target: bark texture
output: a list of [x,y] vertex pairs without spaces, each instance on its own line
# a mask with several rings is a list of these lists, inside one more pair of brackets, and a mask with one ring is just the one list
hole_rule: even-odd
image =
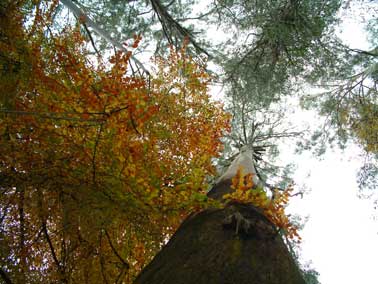
[[284,243],[269,220],[253,206],[237,204],[232,204],[223,209],[209,209],[188,218],[180,227],[168,243],[136,279],[135,284],[252,284],[305,284],[302,275]]

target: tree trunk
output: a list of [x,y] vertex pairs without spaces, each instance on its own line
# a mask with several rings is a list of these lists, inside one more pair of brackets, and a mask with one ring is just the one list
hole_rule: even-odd
[[[306,284],[301,273],[274,225],[263,215],[259,209],[251,205],[233,203],[226,206],[222,209],[209,209],[188,217],[166,245],[136,279],[135,284],[287,284]],[[260,182],[257,177],[253,161],[253,149],[247,149],[240,152],[227,170],[208,194],[210,198],[216,199],[222,202],[224,194],[231,192],[232,179],[236,174],[238,169],[242,169],[244,174],[250,173],[253,177],[255,186],[259,186]]]
[[222,209],[209,209],[187,218],[163,249],[141,273],[136,279],[135,284],[246,284],[305,284],[302,275],[272,223],[254,207],[250,205],[232,204]]

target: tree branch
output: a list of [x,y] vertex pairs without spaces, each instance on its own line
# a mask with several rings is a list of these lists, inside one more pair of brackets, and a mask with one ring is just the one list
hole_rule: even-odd
[[112,250],[114,253],[124,266],[125,267],[128,269],[130,268],[129,264],[122,258],[115,248],[107,231],[108,230],[104,230],[110,246]]
[[102,232],[100,232],[99,240],[100,244],[100,262],[101,272],[103,279],[105,283],[105,284],[109,284],[109,283],[106,276],[105,269],[105,262],[104,257],[102,253]]
[[51,240],[49,236],[45,220],[43,220],[42,223],[42,229],[49,246],[53,259],[57,267],[60,274],[61,274],[63,283],[65,283],[68,281],[65,281],[64,272],[60,262],[57,257],[56,253]]
[[16,115],[26,115],[35,116],[46,119],[61,120],[73,121],[90,122],[100,122],[104,120],[102,119],[88,119],[72,117],[60,116],[56,116],[59,115],[103,115],[106,113],[88,113],[90,112],[85,113],[61,112],[63,113],[45,112],[21,111],[17,110],[1,109],[0,108],[0,113],[6,113]]
[[96,46],[90,31],[89,30],[86,24],[84,23],[83,22],[83,26],[87,33],[91,42],[92,46],[94,49],[97,55],[100,56],[100,54],[97,48],[96,47]]
[[93,152],[92,163],[92,169],[93,173],[92,174],[93,184],[95,187],[96,181],[96,160],[97,148],[99,144],[100,139],[103,128],[103,123],[101,123],[98,129],[96,138]]
[[366,55],[374,57],[378,57],[378,48],[375,48],[369,51],[362,50],[358,49],[354,49],[346,47],[345,47],[347,50],[353,52]]
[[[102,29],[92,20],[78,7],[70,0],[61,0],[59,1],[70,10],[79,20],[82,24],[86,24],[87,26],[91,28],[100,36],[108,42],[112,44],[112,45],[125,52],[129,52],[128,51],[122,44],[115,40],[110,36]],[[150,75],[149,71],[148,71],[140,61],[132,55],[131,58],[136,64],[138,66],[148,75]]]
[[196,50],[210,56],[208,52],[201,47],[195,40],[191,31],[184,27],[176,20],[171,16],[167,10],[167,7],[175,1],[173,1],[165,7],[162,4],[160,0],[150,0],[152,6],[162,26],[163,32],[167,39],[169,43],[173,44],[172,30],[174,30],[184,38],[188,38],[189,42],[194,46]]

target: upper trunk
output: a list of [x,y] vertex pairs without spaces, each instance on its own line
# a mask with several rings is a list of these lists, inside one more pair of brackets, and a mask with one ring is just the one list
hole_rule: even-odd
[[232,179],[236,174],[239,169],[241,169],[244,175],[248,174],[252,174],[252,176],[254,187],[261,186],[261,182],[258,178],[254,164],[253,159],[253,150],[249,149],[243,149],[236,157],[226,171],[218,180],[213,188],[208,192],[208,196],[214,199],[222,200],[223,195],[228,194],[226,193],[231,193],[232,189],[231,190]]

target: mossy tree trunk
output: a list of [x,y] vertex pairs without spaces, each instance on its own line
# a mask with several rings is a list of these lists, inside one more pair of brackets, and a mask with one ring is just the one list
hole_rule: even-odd
[[180,227],[163,249],[141,273],[136,279],[135,284],[250,284],[305,284],[301,273],[283,241],[272,223],[254,207],[249,205],[233,204],[221,209],[209,209],[189,217]]

